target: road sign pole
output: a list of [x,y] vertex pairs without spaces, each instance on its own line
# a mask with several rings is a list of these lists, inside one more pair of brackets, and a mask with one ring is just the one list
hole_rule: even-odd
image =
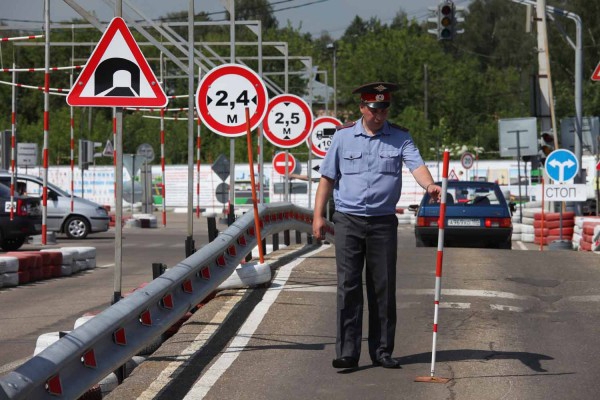
[[[115,225],[115,264],[113,304],[117,302],[121,299],[122,275],[122,218],[123,196],[123,156],[122,133],[123,109],[122,107],[115,108],[116,125],[115,148],[115,176],[116,184]],[[132,190],[132,202],[134,192]]]
[[284,191],[284,195],[285,201],[289,202],[290,200],[290,194],[289,187],[290,183],[289,172],[289,150],[285,149],[285,171],[284,180],[285,184]]

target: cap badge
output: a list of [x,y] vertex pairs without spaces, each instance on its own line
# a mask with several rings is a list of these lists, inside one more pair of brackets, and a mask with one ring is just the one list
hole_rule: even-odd
[[377,94],[375,98],[376,101],[383,101],[385,98],[386,97],[382,94]]
[[381,85],[379,85],[373,88],[379,92],[381,92],[387,89],[386,87],[380,84]]

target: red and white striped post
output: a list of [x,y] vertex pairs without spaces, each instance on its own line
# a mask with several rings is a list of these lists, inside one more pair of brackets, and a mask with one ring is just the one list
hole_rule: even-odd
[[166,177],[165,170],[165,130],[164,125],[165,121],[164,116],[165,111],[164,108],[160,110],[160,134],[161,156],[161,183],[162,209],[162,223],[166,228],[166,213],[165,190],[165,181]]
[[14,199],[15,185],[15,180],[16,170],[15,166],[16,154],[15,150],[16,142],[16,85],[15,87],[16,79],[16,74],[15,65],[13,62],[12,83],[13,83],[12,90],[12,99],[11,122],[11,177],[10,194],[11,198],[10,200],[11,204],[10,211],[10,220],[12,221],[14,218],[14,213],[16,204]]
[[432,351],[431,371],[429,377],[417,377],[415,381],[420,382],[443,383],[447,383],[450,378],[435,377],[435,370],[438,324],[439,308],[441,293],[441,285],[443,258],[444,236],[446,205],[446,200],[448,180],[449,160],[449,150],[445,149],[443,156],[443,164],[442,185],[441,200],[438,224],[438,241],[436,263],[436,273],[434,303],[434,319],[433,328]]
[[[70,209],[72,213],[74,210],[74,107],[70,106],[70,157],[71,177],[71,181],[70,185],[71,189],[71,194]],[[71,72],[70,77],[70,86],[73,87],[73,75]]]
[[42,245],[47,245],[47,204],[48,192],[47,188],[48,180],[48,168],[49,164],[48,159],[49,137],[49,85],[50,77],[49,70],[50,66],[49,62],[50,56],[50,9],[49,0],[45,0],[44,5],[45,43],[45,50],[44,57],[45,61],[44,84],[44,100],[43,127],[44,131],[43,138],[43,170],[42,221],[42,236],[41,241]]

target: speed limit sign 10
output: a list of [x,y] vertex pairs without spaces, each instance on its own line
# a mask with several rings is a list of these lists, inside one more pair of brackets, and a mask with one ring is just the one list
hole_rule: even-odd
[[246,134],[246,122],[245,109],[249,108],[250,122],[250,129],[254,130],[262,121],[266,113],[268,101],[267,89],[259,76],[251,69],[242,65],[234,64],[224,64],[213,69],[206,74],[200,82],[196,95],[196,105],[200,118],[205,125],[214,132],[223,136],[236,137]]
[[314,155],[318,157],[324,158],[331,144],[333,137],[338,127],[342,125],[341,121],[332,117],[325,116],[317,118],[314,122],[313,129],[310,136],[310,140],[307,144]]

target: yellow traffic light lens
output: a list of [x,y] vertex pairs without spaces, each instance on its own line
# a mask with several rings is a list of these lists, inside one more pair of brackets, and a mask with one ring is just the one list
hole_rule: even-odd
[[442,26],[447,27],[450,25],[451,25],[451,19],[448,17],[444,17],[443,19],[442,17],[441,24]]

